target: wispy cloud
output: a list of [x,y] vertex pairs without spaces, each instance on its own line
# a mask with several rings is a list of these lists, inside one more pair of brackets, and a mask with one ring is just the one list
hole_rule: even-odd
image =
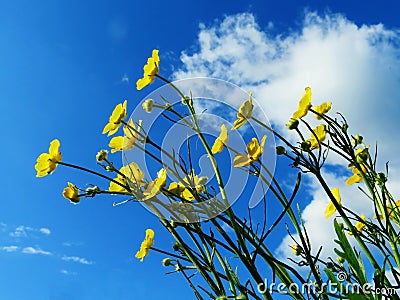
[[2,250],[6,252],[16,252],[19,248],[20,247],[16,246],[12,245],[14,246],[5,246],[1,247],[1,251]]
[[[366,143],[374,144],[378,139],[381,160],[378,164],[384,172],[384,163],[389,160],[391,164],[391,179],[388,184],[392,189],[393,194],[400,195],[400,181],[393,179],[400,174],[400,160],[395,150],[400,147],[400,140],[396,138],[400,127],[399,108],[396,104],[400,85],[400,30],[390,29],[381,24],[359,26],[340,14],[321,14],[306,12],[300,28],[281,35],[275,35],[271,25],[262,30],[253,14],[246,13],[228,16],[221,21],[210,26],[201,24],[198,36],[197,49],[192,47],[181,53],[182,67],[173,74],[175,79],[205,76],[225,79],[254,92],[254,98],[267,113],[270,120],[278,128],[285,130],[284,125],[297,107],[298,100],[307,85],[313,87],[313,104],[318,104],[323,101],[333,101],[333,111],[340,111],[346,116],[353,134],[362,134],[366,139]],[[332,250],[333,232],[332,219],[326,220],[323,215],[328,199],[321,189],[315,188],[318,184],[311,180],[308,192],[312,200],[308,205],[302,205],[305,224],[313,239],[313,248],[318,249],[320,245],[324,245],[324,255],[330,254]],[[356,187],[346,187],[342,175],[326,172],[329,187],[339,186],[341,190],[343,204],[372,219],[373,213],[369,208],[368,200],[358,195]],[[278,251],[283,257],[291,256],[290,239],[285,237]],[[330,165],[341,162],[329,160]]]
[[70,271],[63,269],[59,271],[61,272],[59,273],[66,275],[77,275],[77,273],[75,272]]
[[92,261],[88,261],[87,259],[75,256],[63,256],[61,259],[65,261],[71,261],[76,262],[82,264],[88,265],[92,265],[93,263]]
[[[10,236],[16,238],[25,238],[35,234],[40,233],[44,235],[49,235],[51,234],[51,230],[50,229],[45,227],[39,228],[34,228],[29,226],[19,225],[14,230],[9,233]],[[5,225],[1,227],[5,230],[7,227],[6,223]]]
[[45,251],[39,248],[29,247],[24,247],[21,252],[25,254],[34,254],[44,255],[48,256],[53,254],[52,253],[48,251]]

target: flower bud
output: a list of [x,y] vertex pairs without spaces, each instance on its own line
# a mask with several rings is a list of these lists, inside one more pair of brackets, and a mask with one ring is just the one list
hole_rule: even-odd
[[98,162],[102,162],[108,158],[108,151],[106,150],[101,150],[97,153],[96,158],[96,159]]
[[142,104],[142,108],[148,113],[150,113],[152,111],[154,104],[154,100],[152,99],[149,99],[145,100]]
[[182,104],[187,105],[189,105],[190,104],[191,106],[192,102],[191,97],[187,96],[185,96],[185,97],[181,99]]
[[354,146],[356,146],[362,144],[363,140],[363,137],[359,135],[354,136],[352,138],[352,142]]
[[233,299],[238,300],[247,300],[248,299],[246,295],[245,295],[242,294],[237,296]]
[[165,267],[172,265],[171,264],[171,259],[169,258],[164,258],[162,261],[162,265]]
[[116,171],[115,167],[111,164],[110,164],[106,166],[106,171],[111,172],[112,172]]
[[173,247],[174,251],[178,251],[182,248],[181,247],[180,243],[176,242],[173,244]]
[[301,143],[301,148],[302,150],[307,152],[310,151],[311,146],[311,142],[308,140],[305,141]]
[[276,149],[276,153],[277,155],[281,155],[286,154],[286,150],[285,147],[281,146],[277,146]]
[[208,181],[208,177],[206,176],[202,176],[199,178],[198,185],[202,186],[206,184]]
[[302,247],[299,245],[293,245],[292,247],[291,245],[292,251],[295,254],[293,255],[299,256],[303,251]]
[[297,128],[299,124],[299,123],[298,119],[291,118],[286,125],[289,130],[292,130]]
[[364,148],[362,149],[358,149],[356,152],[356,158],[358,163],[362,164],[366,162],[368,162],[367,161],[369,157],[369,150],[368,148]]
[[85,190],[86,196],[92,196],[92,197],[94,196],[101,191],[99,187],[97,186],[92,186],[94,187],[89,187]]
[[348,127],[349,127],[347,123],[343,124],[342,128],[342,132],[345,133],[347,133],[348,129]]
[[387,180],[387,178],[384,173],[378,173],[376,176],[376,181],[377,185],[382,186],[384,185]]
[[345,259],[341,257],[337,257],[336,261],[340,264],[343,264],[345,261]]

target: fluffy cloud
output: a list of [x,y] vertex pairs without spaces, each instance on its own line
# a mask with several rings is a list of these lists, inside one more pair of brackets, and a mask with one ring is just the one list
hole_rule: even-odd
[[24,247],[21,252],[25,254],[37,254],[44,255],[48,256],[53,254],[52,253],[48,251],[45,251],[39,248],[29,247]]
[[[333,111],[340,111],[346,116],[350,126],[350,132],[364,135],[366,143],[373,145],[378,141],[380,160],[378,164],[383,172],[385,162],[390,160],[392,182],[389,184],[396,198],[400,195],[400,180],[392,180],[399,176],[400,162],[396,154],[400,144],[396,137],[400,123],[397,99],[400,88],[400,31],[393,29],[387,29],[381,24],[359,26],[339,14],[320,15],[312,12],[306,12],[299,30],[274,36],[271,26],[264,30],[258,25],[254,15],[247,13],[228,16],[219,23],[211,26],[201,25],[199,30],[197,50],[189,52],[181,52],[182,67],[173,74],[175,79],[202,76],[214,77],[230,81],[254,92],[255,99],[264,110],[275,127],[284,130],[283,126],[297,107],[297,102],[306,86],[313,87],[313,103],[318,104],[323,101],[333,101]],[[323,213],[328,202],[327,198],[316,182],[312,180],[308,184],[312,200],[303,210],[303,215],[315,249],[322,244],[331,251],[333,244],[333,230],[332,219],[325,220]],[[332,173],[325,173],[329,186],[340,186],[344,205],[363,213],[372,218],[372,208],[365,212],[365,208],[371,206],[366,199],[356,192],[356,187],[344,187],[345,177]],[[277,251],[284,256],[290,255],[291,251],[287,245],[292,242],[286,237]],[[330,164],[337,164],[342,162],[330,160]]]

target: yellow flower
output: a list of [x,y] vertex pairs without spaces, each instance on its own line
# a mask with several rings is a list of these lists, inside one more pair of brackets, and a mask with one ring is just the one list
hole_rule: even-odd
[[[362,222],[358,221],[355,226],[357,231],[360,233],[366,225],[365,223],[366,219],[365,215],[363,214],[362,213],[361,218],[364,222]],[[349,235],[353,235],[352,232],[348,232]]]
[[154,81],[154,77],[157,73],[158,75],[160,60],[158,54],[159,50],[155,49],[152,52],[152,57],[148,58],[147,64],[143,67],[144,73],[143,78],[140,78],[136,83],[137,90],[140,90]]
[[69,182],[68,183],[68,187],[64,188],[63,193],[62,192],[63,197],[69,200],[73,203],[75,203],[75,204],[80,202],[79,191],[77,187],[73,184]]
[[158,171],[157,175],[158,177],[153,181],[149,183],[146,189],[143,193],[144,197],[142,200],[144,201],[154,197],[159,194],[164,187],[165,187],[167,179],[167,171],[163,168]]
[[102,134],[104,134],[108,132],[108,136],[112,135],[117,132],[117,131],[121,125],[123,120],[125,119],[127,114],[126,110],[127,104],[127,100],[125,100],[123,104],[118,104],[114,109],[109,119],[109,121],[105,126],[103,130]]
[[[319,148],[320,143],[321,143],[325,140],[326,136],[326,132],[325,125],[322,124],[313,129],[314,134],[311,133],[311,138],[306,141],[310,142],[310,146],[309,150],[313,150]],[[316,134],[316,138],[315,136]]]
[[310,86],[305,88],[306,93],[304,94],[303,95],[299,102],[298,108],[296,112],[294,112],[292,118],[295,119],[299,119],[305,116],[308,112],[312,105],[311,106],[311,101],[312,95]]
[[253,138],[251,142],[248,143],[246,148],[247,150],[247,155],[245,154],[239,154],[234,157],[234,167],[238,167],[247,166],[253,163],[259,159],[259,158],[263,153],[264,149],[265,141],[267,137],[268,136],[264,135],[261,141],[261,146],[259,143],[257,139]]
[[48,153],[44,153],[40,154],[36,161],[35,169],[37,173],[36,177],[43,177],[47,175],[52,173],[56,168],[58,164],[62,159],[61,152],[59,152],[60,144],[60,143],[58,139],[54,139],[50,144],[49,151]]
[[123,129],[125,136],[117,136],[112,138],[109,143],[109,147],[112,148],[111,153],[114,153],[118,151],[127,150],[132,149],[134,146],[138,141],[140,128],[141,128],[142,120],[139,120],[137,128],[136,129],[135,125],[131,119],[127,122],[128,125],[123,126]]
[[[126,186],[129,184],[135,184],[138,188],[144,185],[144,180],[143,182],[144,177],[144,173],[135,162],[132,162],[128,165],[123,167],[118,171],[124,175],[119,174],[118,173],[117,178],[114,178],[115,182],[110,181],[110,185],[108,190],[112,192],[128,192],[125,188],[120,185],[116,183],[117,182],[118,182]],[[128,178],[129,182],[127,180]]]
[[146,233],[145,238],[141,244],[140,249],[136,254],[135,257],[139,259],[142,262],[149,252],[154,243],[154,231],[151,229],[146,229]]
[[234,125],[232,129],[230,130],[234,130],[237,129],[246,123],[248,119],[250,119],[252,117],[254,105],[252,103],[252,92],[250,92],[249,99],[243,102],[239,109],[238,113],[237,114],[237,120],[234,121]]
[[224,146],[228,141],[228,135],[226,126],[223,123],[221,126],[221,130],[220,134],[215,141],[213,145],[211,150],[212,154],[216,154],[222,151]]
[[[361,171],[359,170],[355,167],[352,168],[353,176],[349,177],[346,181],[346,185],[352,185],[352,184],[361,182],[363,179]],[[367,171],[366,167],[362,164],[359,165],[364,173]]]
[[[331,201],[326,208],[325,212],[326,218],[327,219],[329,218],[335,213],[336,209],[336,208],[332,201]],[[333,188],[331,191],[334,197],[339,204],[340,206],[341,202],[341,199],[339,191],[339,188]]]
[[316,115],[314,116],[319,120],[323,119],[322,118],[320,115],[324,115],[325,114],[331,109],[332,103],[333,102],[323,102],[322,104],[318,106],[314,106],[313,110],[314,109],[319,115]]

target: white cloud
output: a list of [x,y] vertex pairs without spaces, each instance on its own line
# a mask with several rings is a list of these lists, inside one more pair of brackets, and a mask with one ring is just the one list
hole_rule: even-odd
[[1,250],[5,251],[6,252],[14,252],[18,250],[20,248],[17,246],[4,246],[0,248],[2,249]]
[[74,272],[73,272],[63,269],[59,271],[61,272],[59,273],[66,275],[75,275],[78,273]]
[[[303,93],[305,86],[313,87],[313,103],[318,104],[323,101],[333,101],[333,111],[340,111],[346,116],[350,126],[350,132],[364,135],[366,143],[373,145],[379,140],[379,168],[384,172],[384,162],[390,161],[392,182],[389,184],[396,198],[400,197],[400,180],[394,180],[399,173],[400,163],[397,154],[400,144],[397,138],[400,125],[398,98],[400,87],[400,31],[386,28],[381,24],[359,26],[339,14],[320,15],[308,11],[299,30],[277,35],[270,32],[271,26],[262,31],[252,14],[246,13],[228,16],[220,23],[209,27],[201,24],[198,39],[198,49],[192,53],[184,52],[181,55],[183,66],[173,74],[175,79],[203,76],[209,76],[227,80],[254,92],[254,96],[277,129],[285,130],[283,126],[297,107],[298,100]],[[328,202],[327,197],[312,179],[308,187],[313,201],[304,208],[303,216],[315,249],[322,244],[329,250],[326,254],[332,250],[334,233],[332,219],[325,220],[323,213]],[[341,188],[342,200],[345,205],[372,218],[372,208],[357,190],[355,186],[344,187],[345,178],[331,173],[324,173],[331,188],[337,186]],[[288,245],[293,242],[286,236],[278,250],[281,255],[290,255],[291,251]],[[339,160],[329,160],[331,164],[344,163]]]
[[75,256],[63,256],[61,259],[65,261],[71,261],[87,265],[90,265],[94,263],[92,262],[87,260],[87,259]]
[[40,228],[39,230],[42,234],[46,235],[50,235],[51,234],[51,230],[47,228]]
[[37,254],[44,255],[48,256],[53,254],[52,253],[48,251],[45,251],[39,248],[30,247],[26,247],[22,249],[22,253],[27,254]]

